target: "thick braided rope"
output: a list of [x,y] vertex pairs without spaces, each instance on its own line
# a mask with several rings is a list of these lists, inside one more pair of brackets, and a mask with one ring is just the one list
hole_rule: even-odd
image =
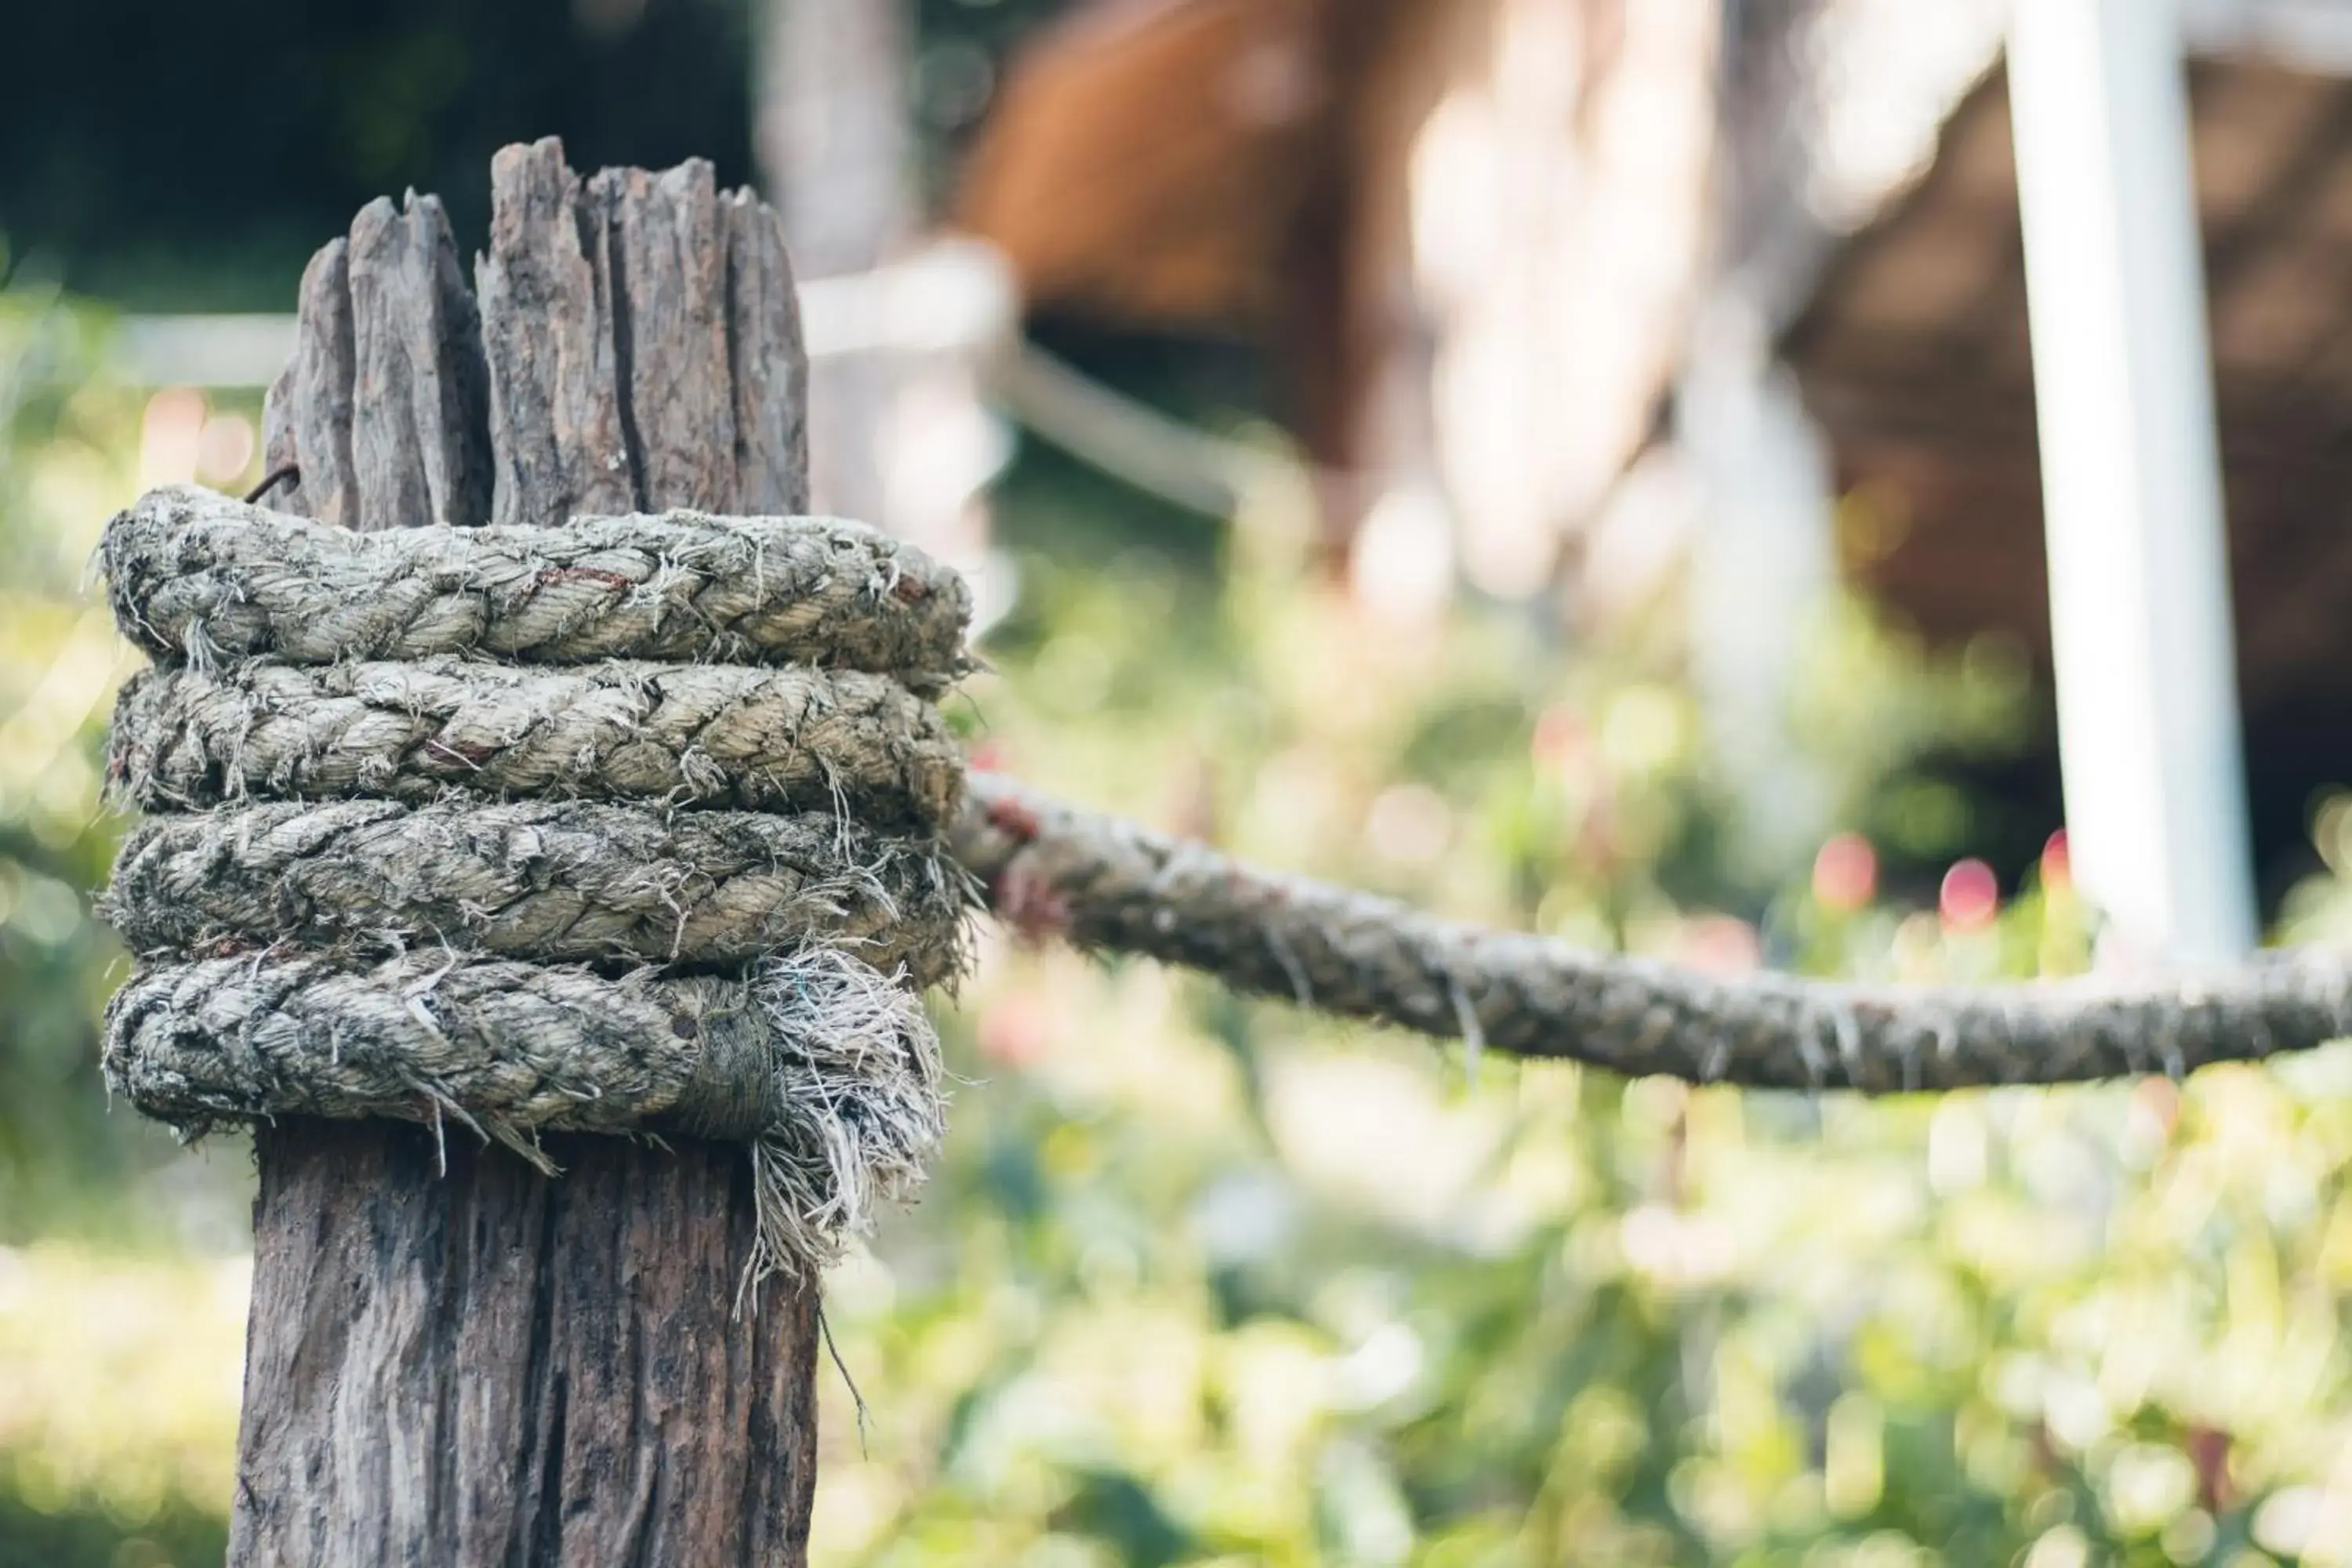
[[113,521],[100,550],[113,607],[124,634],[158,658],[196,665],[265,656],[301,665],[467,653],[531,663],[575,663],[611,658],[806,664],[895,674],[908,689],[935,693],[961,673],[971,595],[961,578],[919,552],[857,523],[830,520],[715,519],[689,512],[578,520],[562,529],[505,526],[360,531],[250,507],[192,486],[152,491]]
[[109,1006],[108,1079],[142,1110],[195,1136],[217,1121],[288,1115],[414,1120],[445,1133],[446,1121],[501,1142],[551,1174],[537,1135],[547,1131],[688,1135],[752,1142],[764,1266],[791,1269],[831,1257],[842,1231],[862,1224],[878,1200],[911,1196],[944,1130],[937,1046],[917,995],[845,953],[816,950],[762,962],[744,979],[634,973],[606,979],[581,967],[415,954],[364,968],[314,955],[167,962],[142,965]]
[[784,949],[835,946],[887,973],[903,968],[922,987],[951,982],[962,967],[969,884],[926,846],[831,816],[647,810],[584,801],[436,802],[412,806],[386,800],[257,803],[142,821],[125,838],[101,911],[135,951],[177,950],[214,957],[288,942],[376,957],[454,941],[488,955],[576,963],[632,962],[733,969]]
[[755,810],[837,809],[876,825],[934,828],[948,820],[961,787],[961,753],[935,708],[884,675],[848,671],[611,660],[577,668],[509,667],[441,655],[425,660],[303,667],[249,662],[203,671],[188,667],[143,670],[125,685],[115,711],[108,777],[121,797],[142,808],[200,808],[250,796],[437,798],[453,791],[499,797],[612,798]]
[[1762,973],[1727,979],[1548,939],[1442,920],[1360,891],[1255,868],[1213,850],[1048,800],[1008,779],[975,773],[953,834],[959,861],[987,884],[990,900],[1014,924],[1092,948],[1139,952],[1199,969],[1234,987],[1523,1055],[1575,1058],[1631,1076],[1663,1074],[1701,1083],[1883,1093],[2079,1081],[2163,1072],[2176,1077],[2208,1064],[2311,1049],[2352,1034],[2352,956],[2332,946],[2283,950],[2206,974],[2084,979],[1984,987],[1867,986]]
[[591,519],[579,531],[424,528],[363,536],[178,489],[151,496],[110,524],[100,550],[119,624],[163,661],[127,685],[116,710],[108,772],[119,799],[157,813],[128,836],[103,910],[142,962],[108,1012],[107,1078],[137,1106],[194,1135],[225,1120],[298,1115],[457,1122],[537,1161],[544,1131],[725,1138],[751,1144],[761,1206],[759,1269],[816,1265],[884,1199],[910,1195],[944,1129],[937,1042],[914,988],[957,977],[974,891],[940,840],[961,792],[961,756],[929,700],[960,670],[968,595],[920,552],[835,520]]

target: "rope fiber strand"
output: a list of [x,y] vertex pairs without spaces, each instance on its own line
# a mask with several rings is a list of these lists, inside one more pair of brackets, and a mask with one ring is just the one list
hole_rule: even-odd
[[1864,987],[1767,974],[1719,979],[1642,959],[1582,951],[1551,940],[1439,920],[1363,892],[1255,869],[1206,847],[1057,804],[1003,777],[974,773],[951,838],[959,860],[984,883],[1000,917],[1030,933],[1061,935],[1083,947],[1139,953],[1195,968],[1235,988],[1528,1056],[1573,1058],[1620,1072],[1765,1088],[1882,1093],[2091,1080],[2161,1072],[2179,1076],[2208,1063],[2306,1050],[2352,1033],[2352,963],[2329,948],[2286,949],[2209,976],[2136,984],[2100,977],[1987,988]]

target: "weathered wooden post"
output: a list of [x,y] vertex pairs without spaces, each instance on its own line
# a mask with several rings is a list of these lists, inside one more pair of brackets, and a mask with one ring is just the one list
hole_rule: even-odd
[[[486,569],[470,524],[563,529],[572,518],[672,509],[770,516],[805,510],[804,362],[790,271],[774,215],[748,195],[718,193],[708,163],[575,177],[552,140],[499,153],[477,305],[437,201],[375,202],[305,272],[298,355],[268,400],[271,508],[362,531],[441,524],[427,562],[309,531],[310,582],[271,555],[266,518],[204,519],[201,497],[152,498],[110,531],[109,571],[124,625],[173,667],[124,698],[113,765],[119,785],[162,816],[133,836],[110,895],[118,925],[155,959],[110,1013],[110,1075],[143,1108],[199,1127],[220,1115],[260,1116],[255,1274],[231,1552],[234,1563],[790,1563],[803,1558],[814,1479],[817,1299],[809,1256],[746,1303],[747,1262],[792,1258],[803,1221],[822,1231],[895,1180],[871,1150],[915,1151],[937,1132],[930,1087],[873,1115],[828,1090],[823,1073],[930,1071],[921,1013],[887,978],[933,979],[958,950],[963,882],[940,872],[925,826],[953,807],[953,745],[918,697],[958,667],[961,586],[890,542],[841,525],[753,524],[802,553],[800,586],[780,599],[783,558],[723,518],[592,525],[700,531],[628,576],[584,545],[527,543]],[[598,758],[551,740],[535,784],[473,789],[467,768],[505,768],[587,701],[512,705],[478,744],[403,729],[432,681],[499,697],[534,681],[625,694]],[[771,944],[797,920],[847,980],[850,1020],[790,1016],[800,984],[760,989]],[[598,1111],[602,1092],[557,1058],[599,1032],[667,1142],[540,1131],[640,1124]],[[368,572],[405,651],[350,646],[299,607]],[[845,733],[883,773],[926,780],[927,808],[864,813]],[[482,1114],[452,1087],[527,1068],[533,1110]],[[835,1118],[802,1144],[767,1136],[808,1092]],[[659,839],[683,869],[662,884],[628,863],[630,837]],[[676,787],[623,785],[659,728]],[[546,1033],[508,1060],[498,1022],[527,1002]],[[385,968],[350,967],[393,912],[407,918]],[[822,643],[851,620],[883,638],[862,664]],[[379,835],[373,858],[318,850],[330,828]],[[678,691],[723,679],[755,695],[695,708]],[[434,878],[504,879],[513,911]],[[926,906],[933,936],[893,949],[890,931]],[[490,956],[432,953],[434,932],[462,931]],[[555,1178],[462,1124],[562,1167]],[[416,1116],[427,1126],[284,1113]],[[647,975],[698,941],[707,959]],[[679,1135],[725,1123],[737,1142]],[[677,800],[740,810],[668,812]],[[744,619],[715,627],[715,599]]]
[[[753,1233],[753,1191],[740,1147],[680,1140],[665,1149],[605,1136],[550,1140],[560,1178],[467,1137],[436,1138],[390,1122],[289,1121],[259,1129],[255,1269],[231,1555],[235,1563],[772,1563],[803,1556],[814,1476],[815,1283],[775,1283],[752,1312],[732,1316]],[[374,203],[305,272],[299,357],[270,397],[270,468],[296,468],[272,506],[364,530],[430,521],[559,524],[574,515],[678,507],[732,514],[805,510],[804,367],[791,274],[773,215],[749,195],[718,194],[708,163],[575,177],[552,140],[503,151],[492,164],[493,222],[477,310],[438,202]]]

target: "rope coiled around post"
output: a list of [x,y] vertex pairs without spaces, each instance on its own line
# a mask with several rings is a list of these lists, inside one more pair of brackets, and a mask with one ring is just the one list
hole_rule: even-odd
[[426,527],[366,535],[175,488],[152,493],[110,524],[100,550],[118,624],[159,662],[124,688],[107,763],[116,798],[152,816],[127,837],[102,910],[140,959],[107,1013],[106,1077],[136,1107],[194,1136],[223,1121],[298,1115],[457,1122],[552,1170],[538,1139],[551,1130],[738,1140],[751,1144],[761,1208],[759,1270],[815,1267],[884,1200],[911,1195],[945,1128],[937,1041],[917,992],[961,973],[976,890],[940,837],[961,799],[961,760],[933,701],[963,669],[970,596],[961,580],[914,549],[835,519],[585,519],[570,530]]

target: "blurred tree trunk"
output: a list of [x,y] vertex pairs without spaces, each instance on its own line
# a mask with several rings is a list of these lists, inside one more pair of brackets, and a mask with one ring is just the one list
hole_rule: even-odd
[[1827,233],[1806,193],[1816,79],[1802,42],[1822,0],[1742,0],[1725,8],[1714,92],[1713,166],[1705,266],[1675,385],[1673,437],[1698,500],[1686,586],[1692,680],[1702,705],[1709,749],[1731,790],[1726,852],[1741,874],[1770,884],[1804,867],[1837,808],[1829,780],[1805,752],[1794,710],[1809,637],[1816,632],[1836,587],[1830,454],[1774,344],[1811,291],[1827,253]]
[[[761,0],[756,21],[755,132],[760,165],[802,278],[826,279],[868,271],[900,252],[918,230],[919,209],[909,101],[912,22],[903,0]],[[890,525],[886,450],[899,369],[887,353],[824,357],[812,367],[811,478],[814,504],[821,510]]]
[[[1289,47],[1301,51],[1301,115],[1312,128],[1298,139],[1304,167],[1297,202],[1281,239],[1274,280],[1274,345],[1285,364],[1291,422],[1317,472],[1317,562],[1334,577],[1346,577],[1367,513],[1390,494],[1433,495],[1436,489],[1430,391],[1431,332],[1413,289],[1410,168],[1414,142],[1445,85],[1447,64],[1485,25],[1485,5],[1471,0],[1307,0]],[[1442,520],[1442,508],[1416,514]]]

